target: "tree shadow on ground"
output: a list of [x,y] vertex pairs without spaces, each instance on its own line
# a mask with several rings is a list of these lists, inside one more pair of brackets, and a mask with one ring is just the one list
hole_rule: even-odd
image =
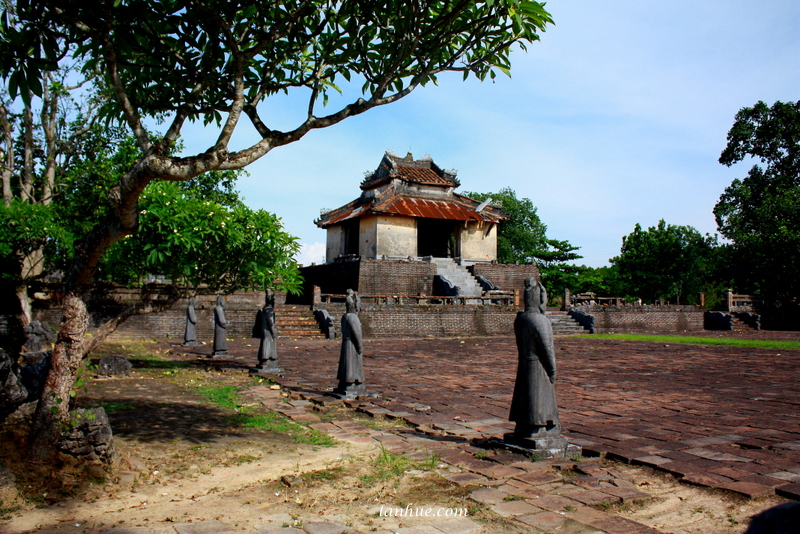
[[232,418],[230,411],[220,409],[213,406],[172,401],[163,402],[122,398],[115,401],[102,401],[87,399],[78,405],[85,406],[103,406],[106,410],[113,434],[117,437],[136,440],[142,442],[166,442],[176,440],[183,440],[198,444],[215,440],[219,438],[243,435]]

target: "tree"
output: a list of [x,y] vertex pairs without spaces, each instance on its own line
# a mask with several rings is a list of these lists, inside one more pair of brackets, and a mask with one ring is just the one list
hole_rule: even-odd
[[[67,272],[64,317],[53,353],[51,371],[37,409],[31,449],[35,462],[47,461],[59,436],[60,422],[67,420],[66,405],[78,366],[85,355],[86,310],[82,297],[91,282],[102,256],[116,242],[134,231],[138,223],[138,200],[145,188],[155,180],[184,181],[212,170],[231,170],[245,167],[277,147],[297,141],[312,130],[332,126],[350,117],[399,100],[448,70],[483,79],[509,70],[511,46],[535,41],[551,19],[541,3],[525,0],[461,0],[454,2],[385,0],[366,4],[360,1],[289,0],[281,3],[219,0],[87,0],[78,4],[55,0],[37,2],[21,1],[7,6],[0,24],[0,72],[7,81],[11,95],[41,94],[43,73],[56,69],[63,58],[70,57],[83,62],[84,72],[102,72],[102,87],[110,97],[102,109],[105,117],[126,123],[143,153],[110,191],[106,218],[75,243],[73,261]],[[285,131],[274,130],[265,123],[258,105],[278,93],[299,92],[307,97],[307,115],[295,128]],[[219,128],[216,143],[201,154],[179,157],[169,154],[187,120]],[[326,115],[317,116],[317,109],[340,84],[359,85],[364,96]],[[231,139],[246,117],[260,140],[238,151],[231,148]],[[158,118],[165,128],[154,142],[144,125],[146,117]]]
[[760,101],[751,108],[743,108],[737,113],[735,121],[727,136],[728,142],[718,161],[728,167],[749,157],[760,161],[761,165],[755,164],[744,179],[735,179],[722,195],[714,208],[714,212],[720,233],[731,241],[733,268],[732,272],[739,291],[761,293],[774,310],[783,310],[783,315],[799,306],[800,284],[800,102],[777,102],[771,107]]
[[569,242],[546,238],[547,226],[540,220],[536,208],[529,198],[518,199],[515,191],[509,188],[504,188],[496,193],[465,192],[466,196],[482,201],[490,199],[501,207],[508,219],[501,223],[498,231],[497,246],[498,261],[505,263],[536,263],[542,276],[543,282],[551,296],[560,295],[564,289],[573,286],[583,267],[568,263],[583,257],[574,252],[580,249]]
[[57,183],[64,177],[60,172],[76,155],[114,144],[120,138],[116,129],[105,128],[102,136],[97,135],[96,101],[91,100],[79,101],[73,96],[85,81],[69,86],[65,81],[75,75],[74,68],[68,67],[56,72],[46,72],[40,98],[35,98],[29,92],[20,109],[15,110],[14,101],[5,90],[0,90],[0,130],[3,140],[0,146],[0,167],[2,178],[3,207],[0,218],[9,222],[0,229],[0,257],[4,267],[2,277],[4,284],[12,283],[20,307],[22,324],[27,325],[31,319],[31,306],[27,289],[29,282],[41,276],[45,267],[45,246],[55,244],[54,238],[64,237],[50,208],[54,200]]
[[661,219],[656,227],[651,227],[644,231],[638,223],[631,234],[622,238],[622,245],[620,255],[610,260],[616,272],[616,277],[625,296],[642,298],[645,302],[651,302],[657,299],[675,299],[679,302],[691,302],[709,278],[712,254],[716,244],[716,238],[709,236],[704,236],[691,226],[676,226],[667,224]]

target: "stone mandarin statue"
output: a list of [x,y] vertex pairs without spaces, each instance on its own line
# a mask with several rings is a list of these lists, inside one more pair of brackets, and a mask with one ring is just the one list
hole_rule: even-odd
[[274,373],[281,371],[277,359],[277,342],[276,319],[274,309],[274,303],[275,299],[273,291],[268,289],[266,293],[264,307],[258,311],[253,331],[253,337],[259,338],[260,342],[258,354],[258,364],[255,368],[255,372]]
[[197,318],[195,309],[196,305],[196,297],[191,297],[188,302],[188,305],[186,311],[186,325],[183,346],[194,346],[198,345],[196,328]]
[[224,311],[224,301],[222,295],[217,295],[216,304],[214,308],[214,336],[212,357],[216,356],[227,355],[228,344],[227,346],[226,331],[227,323]]
[[334,394],[343,398],[352,398],[366,393],[363,366],[363,345],[362,328],[358,314],[360,307],[360,299],[352,290],[348,288],[346,302],[346,312],[341,321],[342,344],[337,375],[339,382],[338,387],[334,390]]
[[545,288],[533,278],[525,278],[524,311],[518,313],[514,326],[518,351],[518,369],[511,407],[509,420],[516,422],[513,439],[533,440],[543,438],[558,438],[561,432],[555,392],[556,364],[551,322],[545,316],[547,297]]

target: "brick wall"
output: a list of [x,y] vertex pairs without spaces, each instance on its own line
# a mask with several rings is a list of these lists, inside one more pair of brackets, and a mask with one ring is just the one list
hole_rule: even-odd
[[430,296],[433,278],[436,273],[436,266],[431,263],[409,261],[391,260],[355,259],[300,268],[304,279],[304,288],[302,297],[290,297],[290,302],[310,304],[312,300],[312,289],[314,285],[319,286],[323,294],[344,294],[348,288],[365,295],[416,295],[423,293]]
[[431,295],[433,279],[436,273],[436,265],[432,263],[383,260],[362,260],[359,272],[359,292],[364,295],[417,295],[422,294]]
[[[513,335],[513,323],[518,309],[514,307],[489,305],[483,306],[424,305],[420,306],[400,305],[368,305],[363,307],[359,315],[362,325],[364,336],[368,338],[381,337],[416,337],[498,335]],[[338,333],[341,316],[344,314],[344,304],[334,303],[327,305],[328,312],[334,317]]]
[[[183,339],[186,321],[187,299],[179,299],[171,308],[161,312],[133,316],[121,324],[111,338],[134,338],[138,337]],[[264,292],[256,291],[246,291],[224,296],[228,338],[250,338],[257,310],[264,305]],[[120,309],[121,305],[110,305],[110,296],[119,303],[138,299],[138,291],[120,288],[100,299],[90,300],[88,307],[90,315],[90,333],[113,316],[114,312]],[[198,341],[205,341],[209,343],[213,340],[213,309],[216,304],[216,295],[197,295],[196,313]],[[59,327],[61,316],[61,308],[59,300],[38,303],[35,312],[36,319],[47,321],[53,328]]]
[[572,309],[593,315],[595,319],[595,329],[597,333],[646,332],[665,332],[702,331],[704,327],[703,316],[705,311],[694,306],[643,307],[605,307],[577,306]]
[[533,276],[537,281],[541,281],[541,277],[538,269],[536,265],[487,264],[481,263],[468,267],[468,270],[474,275],[481,275],[504,291],[524,290],[524,279]]

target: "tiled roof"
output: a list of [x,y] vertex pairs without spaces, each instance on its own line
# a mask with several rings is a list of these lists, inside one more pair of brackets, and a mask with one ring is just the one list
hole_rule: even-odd
[[444,187],[458,187],[460,184],[453,173],[444,171],[428,157],[418,160],[413,160],[413,156],[409,153],[406,157],[402,158],[387,152],[382,159],[377,169],[362,182],[361,189],[365,190],[373,188],[395,179],[400,179],[406,182],[424,185],[432,185]]
[[441,185],[449,187],[454,187],[457,185],[455,181],[445,176],[440,175],[431,168],[424,168],[402,165],[398,165],[398,175],[403,179],[409,182],[427,185]]
[[380,214],[463,221],[481,221],[497,223],[507,218],[499,209],[487,205],[480,213],[475,211],[479,202],[455,193],[452,198],[442,198],[422,197],[396,193],[388,196],[375,204],[358,199],[336,210],[329,212],[316,221],[317,225],[323,228],[340,223],[346,220],[360,217],[369,214]]

